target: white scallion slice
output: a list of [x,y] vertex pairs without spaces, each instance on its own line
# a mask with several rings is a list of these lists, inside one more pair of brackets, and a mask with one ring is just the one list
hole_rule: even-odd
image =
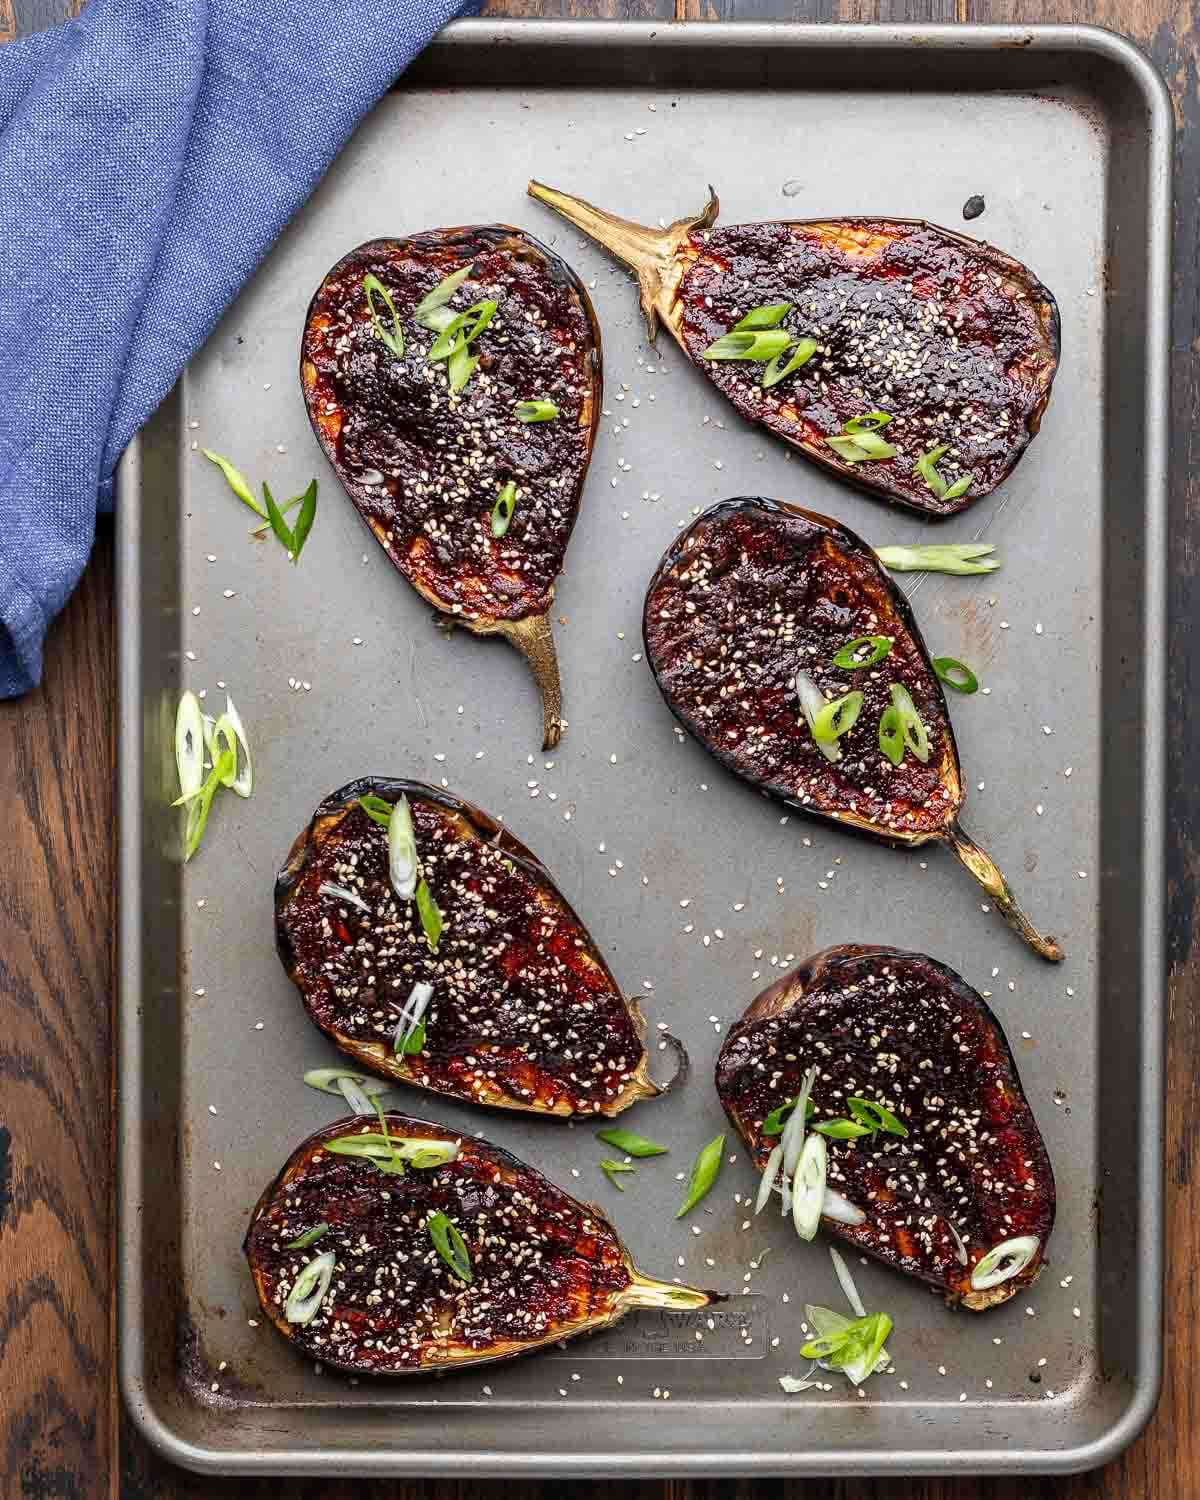
[[394,806],[388,825],[389,873],[392,886],[398,896],[405,900],[412,899],[416,891],[418,875],[418,865],[415,835],[410,807],[406,796],[402,796]]
[[236,794],[244,798],[249,798],[253,790],[254,776],[252,754],[242,719],[231,698],[227,696],[225,712],[217,722],[214,732],[223,724],[227,726],[236,740],[236,747],[239,751],[239,768],[235,777],[229,785]]
[[812,1086],[817,1076],[817,1067],[809,1067],[803,1079],[795,1107],[785,1126],[781,1141],[783,1148],[783,1171],[786,1178],[791,1179],[794,1175],[804,1142],[808,1102]]
[[864,1211],[827,1184],[822,1209],[822,1215],[842,1224],[855,1227],[865,1222],[867,1216]]
[[[803,671],[798,671],[794,680],[794,686],[797,693],[804,718],[811,732],[818,717],[828,706],[827,700],[814,679]],[[841,758],[842,752],[837,740],[829,741],[817,740],[814,735],[814,741],[823,756],[831,763],[837,763]]]
[[181,794],[180,801],[189,799],[198,793],[204,781],[203,763],[206,746],[205,724],[199,701],[194,693],[189,690],[181,696],[177,711],[175,730],[175,754]]
[[947,1218],[943,1219],[955,1244],[957,1257],[961,1265],[968,1264],[969,1259],[966,1247],[954,1223]]
[[1002,1242],[986,1253],[973,1269],[970,1280],[973,1290],[985,1290],[1003,1283],[1022,1272],[1036,1256],[1040,1246],[1040,1237],[1027,1235],[1016,1237]]
[[330,882],[323,882],[318,888],[318,894],[348,903],[369,914],[370,906],[356,893],[343,886]]
[[413,987],[399,1017],[394,1037],[394,1051],[398,1054],[403,1054],[406,1044],[422,1021],[433,994],[433,985],[426,982],[417,982]]
[[327,1251],[311,1259],[297,1277],[286,1301],[284,1311],[287,1322],[294,1325],[307,1325],[317,1312],[329,1288],[336,1262],[336,1254],[332,1251]]
[[788,1374],[779,1377],[779,1383],[784,1392],[790,1394],[801,1393],[809,1389],[819,1387],[821,1382],[813,1377],[813,1372],[819,1367],[817,1362],[813,1361],[810,1365],[809,1370],[804,1376],[799,1377]]
[[824,1136],[814,1132],[806,1137],[792,1182],[793,1203],[792,1208],[792,1220],[797,1233],[803,1240],[810,1241],[815,1237],[819,1226],[824,1199],[827,1169],[827,1144]]
[[777,1181],[783,1157],[783,1146],[782,1140],[773,1147],[761,1177],[756,1200],[755,1215],[759,1214],[764,1208]]
[[339,1089],[352,1111],[357,1115],[370,1116],[375,1115],[375,1106],[353,1075],[345,1074],[338,1078]]
[[343,1067],[336,1066],[307,1070],[303,1076],[303,1082],[313,1088],[331,1095],[344,1097],[339,1081],[348,1077],[369,1097],[378,1097],[388,1092],[390,1086],[387,1082],[352,1072]]
[[866,1316],[865,1307],[845,1260],[835,1246],[830,1246],[830,1252],[833,1265],[839,1282],[856,1316],[860,1318]]

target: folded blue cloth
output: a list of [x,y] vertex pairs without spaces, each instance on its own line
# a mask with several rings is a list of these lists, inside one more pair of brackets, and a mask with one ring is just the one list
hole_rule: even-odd
[[294,212],[307,198],[359,119],[450,17],[477,9],[479,0],[91,0],[79,18],[55,30],[0,48],[0,512],[0,697],[20,694],[39,682],[45,632],[78,581],[93,543],[97,508],[111,508],[114,469],[125,446],[170,389],[181,370]]

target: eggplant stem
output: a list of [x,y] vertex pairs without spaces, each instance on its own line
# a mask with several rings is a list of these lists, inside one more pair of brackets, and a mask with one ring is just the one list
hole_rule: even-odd
[[652,1279],[634,1268],[632,1284],[620,1295],[619,1301],[623,1308],[649,1308],[679,1312],[694,1311],[725,1299],[723,1293],[704,1291],[676,1283],[668,1283]]
[[949,826],[944,837],[954,853],[986,891],[1006,921],[1036,954],[1050,962],[1061,962],[1065,956],[1055,937],[1043,936],[1019,907],[1002,873],[988,854],[970,838],[958,823],[954,822]]
[[720,206],[711,186],[708,201],[700,214],[673,222],[667,229],[651,228],[601,210],[587,201],[532,180],[527,187],[528,195],[549,206],[631,268],[638,278],[642,309],[650,341],[654,342],[659,316],[666,320],[673,334],[679,336],[670,315],[682,270],[679,254],[692,230],[709,227],[715,220]]
[[554,639],[548,613],[500,623],[499,631],[526,658],[542,698],[544,735],[543,750],[548,751],[558,746],[561,736],[561,683]]
[[659,1039],[671,1047],[676,1057],[676,1072],[664,1083],[655,1085],[656,1095],[663,1096],[682,1086],[686,1082],[690,1072],[690,1061],[686,1048],[681,1040],[671,1032],[659,1032]]

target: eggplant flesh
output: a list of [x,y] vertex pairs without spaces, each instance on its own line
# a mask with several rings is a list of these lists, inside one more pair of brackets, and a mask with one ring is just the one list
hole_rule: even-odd
[[[636,1270],[613,1227],[599,1209],[574,1199],[506,1151],[470,1136],[460,1138],[433,1122],[388,1112],[384,1117],[390,1137],[457,1143],[458,1155],[449,1163],[384,1174],[370,1159],[328,1151],[328,1142],[380,1128],[357,1117],[336,1121],[302,1142],[260,1197],[243,1244],[263,1313],[300,1352],[334,1368],[360,1375],[401,1375],[494,1363],[611,1326],[636,1307],[686,1312],[706,1306],[721,1295],[648,1278]],[[336,1260],[327,1292],[307,1324],[288,1321],[288,1296],[307,1264],[331,1252]],[[429,1217],[444,1213],[465,1241],[472,1279],[464,1280],[442,1258],[429,1235]],[[320,1231],[307,1245],[291,1243]]]
[[[351,251],[332,268],[311,300],[301,343],[301,385],[314,431],[348,495],[394,565],[437,611],[478,635],[500,634],[527,657],[543,698],[544,748],[557,745],[561,731],[561,691],[549,611],[578,509],[603,403],[600,331],[587,292],[571,268],[539,241],[508,225],[438,229],[403,238],[373,240]],[[469,266],[470,272],[446,306],[456,315],[486,299],[498,304],[490,322],[470,345],[480,363],[461,391],[450,390],[447,362],[426,359],[438,334],[415,321],[415,308],[445,278]],[[397,357],[377,332],[363,282],[374,275],[391,297],[404,337],[404,355]],[[509,481],[516,484],[516,506],[504,535],[494,536],[491,512]],[[554,420],[522,423],[515,413],[519,401],[550,400],[560,412]],[[392,318],[376,294],[375,308],[385,332],[392,333]]]
[[[761,1133],[768,1114],[799,1094],[803,1075],[815,1064],[810,1126],[851,1116],[850,1097],[878,1102],[900,1121],[908,1135],[880,1132],[851,1140],[828,1138],[827,1185],[866,1216],[857,1226],[824,1216],[821,1227],[853,1248],[940,1289],[950,1301],[977,1312],[1001,1303],[1028,1287],[1041,1272],[1055,1216],[1056,1198],[1052,1167],[1000,1023],[979,994],[951,969],[926,955],[873,945],[844,945],[814,955],[760,994],[729,1033],[717,1061],[716,1084],[724,1109],[762,1171],[779,1137]],[[988,1251],[1013,1240],[1037,1243],[1021,1270],[992,1286],[977,1269]]]
[[[597,946],[541,861],[489,814],[446,792],[415,781],[372,776],[351,783],[326,797],[294,844],[275,885],[276,937],[281,961],[300,992],[308,1017],[357,1063],[383,1076],[479,1104],[560,1117],[618,1114],[638,1100],[665,1092],[650,1077],[644,1022],[637,1001],[625,998]],[[405,797],[413,820],[420,869],[445,924],[433,950],[415,902],[397,897],[389,875],[388,829],[371,819],[358,800],[370,794],[393,804]],[[431,985],[420,1051],[397,1053],[396,1045],[412,1019],[411,997],[417,984]]]
[[[948,845],[979,882],[1007,921],[1038,955],[1055,962],[1064,956],[1055,939],[1042,935],[1019,908],[1000,870],[959,824],[965,791],[945,698],[909,604],[867,544],[833,519],[769,498],[741,497],[718,503],[698,517],[669,547],[647,588],[643,618],[646,659],[668,706],[688,731],[729,770],[796,809],[898,846],[916,847],[934,840]],[[833,764],[820,751],[801,709],[797,686],[799,672],[815,683],[828,701],[857,690],[864,695],[857,721],[837,742],[840,758]],[[922,763],[910,749],[896,766],[880,750],[879,724],[895,683],[906,689],[929,737],[928,759]],[[890,653],[873,667],[850,670],[833,665],[837,650],[864,635],[890,637]]]
[[[616,217],[564,192],[531,181],[528,191],[599,242],[635,271],[651,339],[659,321],[747,420],[762,425],[813,461],[862,489],[928,515],[951,515],[990,493],[1008,476],[1040,426],[1060,358],[1060,321],[1054,296],[1026,266],[994,246],[920,220],[867,217],[749,223],[715,228],[719,202],[713,194],[701,213],[659,230]],[[705,359],[705,351],[755,308],[791,304],[781,324],[794,339],[813,338],[818,350],[807,363],[768,389],[762,386],[763,362]],[[883,436],[899,451],[892,457],[852,462],[827,444],[852,419],[880,410],[892,417]],[[916,466],[923,453],[945,445],[937,470],[943,491],[970,474],[970,487],[956,496],[939,495]]]

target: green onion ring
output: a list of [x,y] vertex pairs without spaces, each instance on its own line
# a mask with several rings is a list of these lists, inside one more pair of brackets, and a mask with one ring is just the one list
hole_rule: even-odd
[[948,657],[933,658],[932,664],[939,680],[947,686],[960,693],[967,695],[975,693],[979,686],[978,679],[971,669],[956,659]]

